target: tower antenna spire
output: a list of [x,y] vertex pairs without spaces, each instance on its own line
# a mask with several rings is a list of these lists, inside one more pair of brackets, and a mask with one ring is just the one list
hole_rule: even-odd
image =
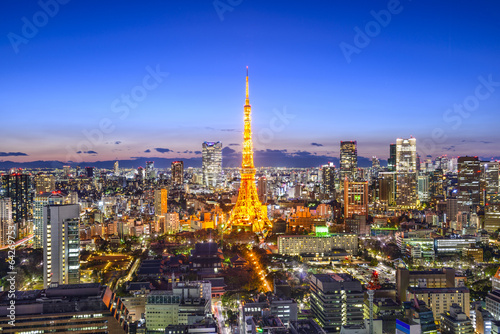
[[246,66],[246,105],[250,104],[249,103],[249,91],[248,74],[248,66]]

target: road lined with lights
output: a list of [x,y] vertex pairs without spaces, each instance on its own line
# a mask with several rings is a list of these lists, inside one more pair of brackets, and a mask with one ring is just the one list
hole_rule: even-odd
[[254,265],[254,269],[258,275],[263,284],[264,292],[268,292],[271,291],[271,287],[266,279],[267,274],[266,273],[258,262],[257,258],[253,252],[249,252],[251,264],[252,263]]

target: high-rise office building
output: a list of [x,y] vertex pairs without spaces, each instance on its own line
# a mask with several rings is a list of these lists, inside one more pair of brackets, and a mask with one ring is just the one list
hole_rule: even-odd
[[182,185],[184,181],[184,168],[183,161],[173,161],[171,164],[172,184],[175,185]]
[[[0,247],[8,245],[8,239],[9,234],[13,239],[17,236],[17,232],[14,226],[12,216],[12,203],[11,199],[7,197],[8,198],[0,198]],[[10,230],[8,229],[10,225]]]
[[373,156],[372,159],[372,169],[375,171],[379,169],[380,167],[380,159],[379,159],[375,156]]
[[409,139],[404,139],[398,138],[396,141],[396,203],[399,208],[404,209],[415,209],[418,203],[418,184],[417,175],[418,177],[417,166],[416,139],[412,137]]
[[457,184],[458,188],[457,201],[459,211],[468,212],[476,212],[476,207],[480,205],[481,195],[480,183],[481,177],[481,163],[477,157],[470,157],[467,156],[458,158],[458,179]]
[[344,219],[352,218],[353,215],[368,216],[368,182],[352,182],[345,179],[344,182]]
[[322,178],[323,190],[326,195],[330,198],[335,198],[336,193],[335,192],[335,165],[331,162],[327,164],[322,166]]
[[117,176],[120,174],[119,169],[119,162],[117,161],[115,161],[114,166],[114,175]]
[[416,139],[412,137],[413,138],[408,139],[404,139],[398,138],[396,142],[396,172],[401,173],[412,173],[417,171],[417,162],[416,143]]
[[429,192],[429,175],[419,175],[418,178],[418,198],[420,202],[426,202],[430,199]]
[[145,176],[146,179],[151,180],[156,178],[156,170],[154,166],[154,161],[146,161]]
[[258,178],[257,190],[258,196],[260,202],[263,203],[267,202],[267,195],[268,187],[267,180],[266,176],[262,176]]
[[341,184],[346,177],[350,180],[354,181],[356,176],[357,168],[357,141],[340,141],[340,174]]
[[216,188],[221,185],[222,177],[222,144],[219,140],[218,142],[204,142],[202,145],[202,162],[203,182],[204,186],[211,188]]
[[439,198],[444,198],[445,192],[444,181],[446,177],[443,173],[443,169],[436,169],[431,173],[430,180],[430,196],[432,200],[441,199]]
[[12,202],[12,218],[15,223],[28,220],[30,212],[31,201],[30,200],[30,176],[26,174],[18,173],[14,173],[2,176],[2,187],[4,191],[5,196],[11,198]]
[[347,274],[316,274],[311,277],[310,283],[311,301],[311,311],[321,327],[329,333],[339,333],[343,325],[360,325],[364,323],[363,318],[363,303],[364,297],[361,283]]
[[44,221],[43,228],[43,249],[44,261],[43,265],[44,273],[44,288],[48,288],[52,283],[67,284],[78,284],[80,281],[79,272],[80,266],[79,261],[80,253],[79,220],[80,209],[78,204],[70,204],[68,205],[48,205],[43,208],[43,217]]
[[481,166],[480,179],[480,187],[481,191],[480,204],[485,207],[487,200],[488,196],[495,195],[499,194],[499,171],[500,163],[497,161],[482,161],[480,165]]
[[168,209],[168,190],[164,188],[160,188],[162,189],[156,189],[154,192],[155,213],[157,215],[164,215],[167,213]]
[[500,228],[500,194],[487,194],[486,197],[485,209],[484,226],[483,228],[489,233],[493,233]]
[[[63,173],[65,177],[69,177],[71,173],[71,167],[69,166],[63,166]],[[78,176],[77,174],[76,176]]]
[[37,249],[42,248],[43,244],[43,224],[44,220],[43,213],[43,208],[48,205],[77,204],[77,200],[75,196],[71,196],[64,192],[60,191],[54,191],[50,192],[46,192],[40,193],[35,194],[33,204],[33,227],[34,239],[33,248]]
[[381,172],[378,177],[379,191],[379,200],[381,205],[386,206],[394,206],[396,203],[396,172]]
[[393,172],[397,171],[396,170],[396,144],[392,143],[391,145],[390,143],[390,155],[388,159],[388,171]]
[[86,175],[87,178],[93,178],[94,176],[94,167],[85,167]]
[[401,209],[415,209],[418,204],[418,188],[417,173],[396,173],[396,205]]
[[40,174],[36,176],[35,177],[35,192],[38,193],[51,192],[55,190],[55,178],[53,175],[47,174]]

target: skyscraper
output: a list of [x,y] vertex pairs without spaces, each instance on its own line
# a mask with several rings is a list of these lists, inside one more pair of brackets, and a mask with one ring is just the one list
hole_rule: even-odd
[[203,183],[205,187],[212,188],[216,188],[220,187],[222,179],[222,143],[219,141],[215,142],[204,142],[202,145],[202,161]]
[[359,182],[349,181],[345,179],[344,182],[344,219],[352,218],[353,215],[360,215],[368,217],[368,182]]
[[340,141],[340,178],[342,183],[346,176],[349,180],[354,181],[356,176],[357,166],[357,141]]
[[44,261],[43,265],[44,271],[44,288],[48,288],[52,283],[67,284],[77,284],[80,282],[79,271],[80,242],[79,233],[79,205],[73,204],[68,205],[48,205],[43,208],[43,217],[44,221],[43,236],[43,245]]
[[322,181],[324,193],[330,198],[335,198],[335,165],[331,162],[327,164],[322,166]]
[[55,190],[55,179],[53,175],[47,174],[40,174],[35,177],[35,192],[37,193],[50,192]]
[[184,170],[183,161],[173,161],[171,164],[172,184],[175,185],[182,185],[184,180]]
[[146,161],[146,165],[145,174],[146,179],[150,180],[155,178],[156,176],[156,171],[154,165],[154,161]]
[[258,178],[258,182],[257,187],[259,201],[264,204],[267,200],[267,191],[268,189],[267,180],[266,176],[262,176]]
[[120,174],[119,169],[119,162],[117,161],[115,161],[114,166],[114,175],[117,176]]
[[158,216],[162,216],[166,214],[168,210],[168,190],[164,188],[160,188],[162,189],[156,189],[154,192],[154,196],[155,214]]
[[43,208],[48,205],[76,204],[78,204],[74,197],[70,196],[64,192],[58,191],[47,192],[39,193],[35,194],[34,198],[33,207],[33,225],[34,241],[33,248],[37,249],[42,248],[43,244],[43,224],[44,220],[43,213]]
[[11,199],[7,197],[8,198],[0,198],[0,247],[8,245],[9,226],[11,226],[10,230],[15,232],[13,234],[11,231],[10,235],[12,238],[16,238],[17,232],[13,224],[12,215],[12,203]]
[[396,144],[392,143],[391,145],[390,143],[390,155],[388,159],[388,171],[392,172],[396,171]]
[[390,206],[394,206],[396,203],[396,172],[381,172],[378,177],[379,189],[379,196],[380,204],[385,207]]
[[30,196],[29,192],[30,186],[30,176],[26,174],[18,173],[12,173],[11,175],[2,175],[2,186],[4,190],[5,196],[11,198],[12,202],[12,217],[14,222],[17,223],[22,221],[26,221],[29,217],[30,207]]
[[241,180],[238,197],[236,204],[232,211],[230,218],[226,226],[226,232],[230,232],[232,229],[252,231],[264,236],[272,230],[272,225],[267,216],[266,211],[261,204],[258,197],[255,181],[255,175],[256,171],[254,166],[253,157],[253,147],[251,125],[251,106],[249,102],[248,68],[247,66],[246,87],[246,96],[244,108],[244,124],[243,147],[243,153],[241,173]]
[[399,208],[404,209],[411,209],[416,208],[418,201],[417,157],[416,146],[416,139],[412,137],[409,139],[404,139],[398,138],[396,141],[396,185],[397,185],[396,192],[396,203]]
[[416,143],[416,139],[412,137],[413,138],[408,139],[404,139],[398,138],[396,142],[396,172],[401,173],[417,172],[417,160]]
[[339,333],[343,325],[359,325],[363,324],[363,290],[361,282],[347,274],[342,273],[338,274],[313,274],[310,280],[311,304],[311,311],[321,327],[329,333]]
[[85,167],[86,173],[87,178],[92,178],[94,175],[94,167]]
[[475,212],[475,208],[480,205],[481,193],[480,187],[481,171],[481,163],[477,157],[470,157],[467,156],[458,158],[458,186],[457,203],[459,211],[468,212]]

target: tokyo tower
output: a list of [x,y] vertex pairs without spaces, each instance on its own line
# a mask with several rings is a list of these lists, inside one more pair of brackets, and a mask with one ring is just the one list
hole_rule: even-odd
[[251,106],[249,100],[248,68],[247,66],[246,87],[246,96],[244,108],[244,124],[243,147],[243,155],[241,171],[241,180],[238,197],[236,204],[232,211],[231,215],[226,226],[226,232],[237,231],[252,231],[264,237],[272,230],[272,225],[267,216],[267,210],[260,202],[257,194],[257,190],[255,182],[255,175],[256,171],[253,160],[253,149],[251,125]]

